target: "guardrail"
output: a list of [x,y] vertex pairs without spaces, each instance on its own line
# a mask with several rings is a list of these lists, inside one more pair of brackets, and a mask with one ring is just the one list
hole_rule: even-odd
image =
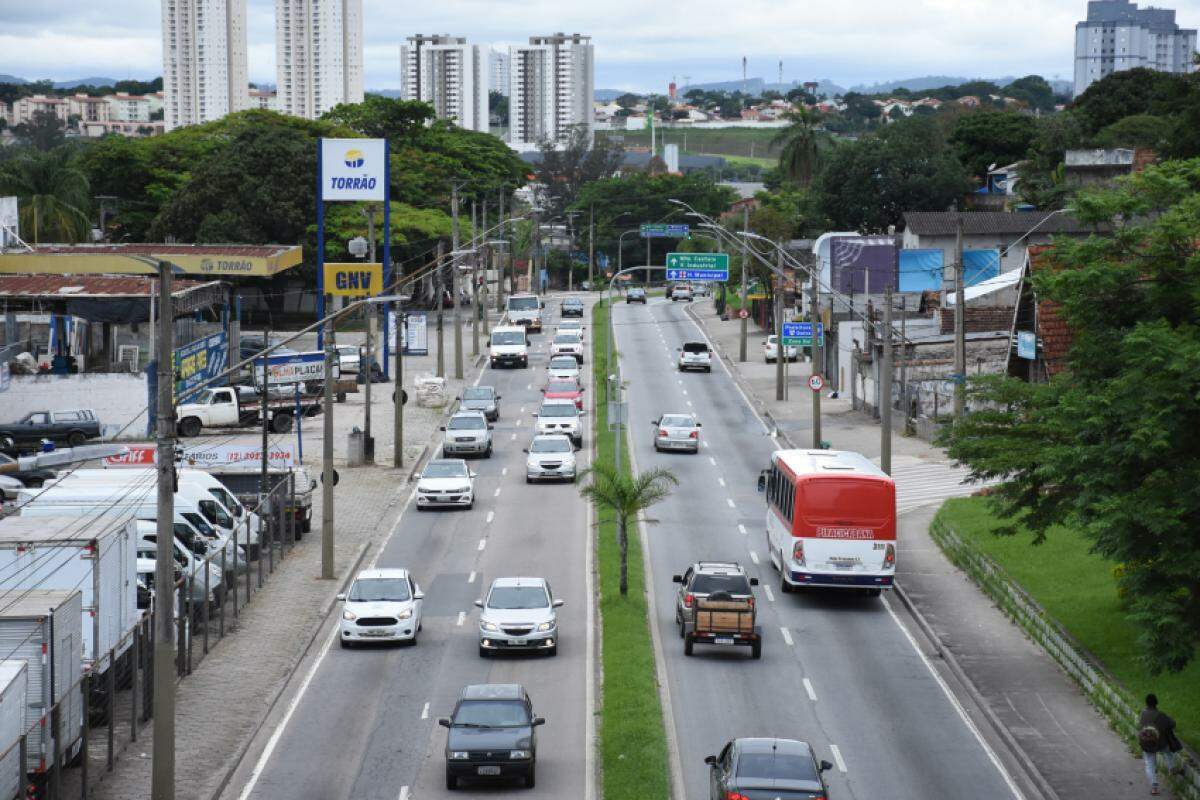
[[[1133,751],[1139,754],[1136,720],[1140,711],[1140,704],[1133,694],[1112,676],[992,559],[957,534],[938,515],[930,526],[930,535],[952,562],[969,575],[984,592],[1036,643],[1043,648],[1082,689],[1091,702]],[[1200,800],[1200,760],[1194,751],[1185,748],[1179,760],[1183,770],[1183,776],[1163,776],[1177,797],[1192,800]]]

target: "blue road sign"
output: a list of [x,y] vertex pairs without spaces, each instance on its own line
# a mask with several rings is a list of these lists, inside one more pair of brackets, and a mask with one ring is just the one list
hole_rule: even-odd
[[721,253],[668,253],[666,260],[666,280],[673,281],[722,282],[729,280],[729,255]]
[[[795,322],[789,323],[785,322],[782,326],[782,337],[784,346],[812,346],[812,322]],[[824,346],[824,332],[822,323],[817,323],[817,330],[818,346]]]

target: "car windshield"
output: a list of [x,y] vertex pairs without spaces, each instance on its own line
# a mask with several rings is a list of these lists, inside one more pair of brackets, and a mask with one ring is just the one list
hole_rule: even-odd
[[194,512],[183,512],[183,517],[205,536],[209,538],[215,538],[217,535],[215,530],[198,514]]
[[569,381],[551,381],[546,388],[547,393],[576,393],[580,391],[579,387],[576,383]]
[[530,448],[530,453],[557,453],[572,452],[572,448],[570,442],[564,437],[554,437],[556,438],[539,439],[535,439]]
[[708,346],[704,343],[685,343],[682,350],[687,353],[708,353]]
[[692,418],[685,415],[665,415],[659,423],[661,427],[689,428],[694,427],[694,422]]
[[444,478],[467,477],[467,469],[464,464],[448,463],[430,463],[422,473],[423,477],[430,478]]
[[534,297],[516,297],[508,299],[508,310],[513,311],[536,310],[540,308],[540,302],[538,298]]
[[562,304],[566,306],[577,307],[582,305],[582,301],[578,299],[566,299]]
[[794,781],[818,781],[818,775],[812,758],[805,754],[769,752],[742,753],[737,760],[737,776],[744,778],[757,778]]
[[521,345],[526,343],[526,337],[523,332],[513,331],[492,333],[492,345]]
[[550,362],[550,368],[555,369],[567,369],[578,370],[578,365],[574,358],[567,356],[569,357],[562,357],[552,358]]
[[629,290],[629,294],[633,295],[637,295],[644,294],[645,289],[638,287],[634,287]]
[[514,609],[531,609],[546,608],[550,605],[548,596],[544,586],[498,586],[491,590],[487,603],[488,608],[509,610]]
[[544,417],[573,417],[577,416],[577,409],[573,403],[564,403],[562,404],[548,404],[542,406],[538,416]]
[[493,390],[489,387],[469,387],[464,390],[464,400],[490,400],[493,395]]
[[484,419],[474,416],[464,416],[452,416],[447,427],[451,430],[480,430],[486,428],[486,423]]
[[578,344],[581,340],[579,334],[569,333],[557,334],[554,341],[557,344]]
[[191,402],[192,402],[198,405],[207,405],[212,403],[215,392],[211,390],[205,390],[197,394],[192,396]]
[[457,726],[484,727],[521,727],[529,725],[530,721],[528,712],[524,704],[517,700],[502,701],[498,700],[468,700],[460,704],[453,718],[453,724]]
[[715,592],[722,591],[735,595],[750,595],[751,591],[749,583],[745,576],[739,575],[721,575],[699,574],[694,577],[689,591],[699,594],[711,594]]
[[411,596],[407,578],[371,578],[356,580],[353,585],[348,595],[348,600],[356,602],[389,601],[401,602],[410,600]]

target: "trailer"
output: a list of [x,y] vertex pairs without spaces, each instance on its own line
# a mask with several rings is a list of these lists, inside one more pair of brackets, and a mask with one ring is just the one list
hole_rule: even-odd
[[[27,733],[27,753],[26,772],[41,776],[53,765],[56,751],[65,764],[80,745],[82,732],[82,693],[79,686],[82,674],[82,594],[78,591],[30,589],[0,607],[0,651],[10,659],[26,661],[28,665],[28,684],[24,726]],[[54,741],[51,708],[60,703],[58,742]]]
[[697,598],[694,620],[684,626],[684,654],[692,657],[695,643],[723,646],[742,646],[750,648],[752,658],[757,659],[761,657],[762,634],[761,627],[756,624],[756,605],[752,597],[735,597],[723,591]]
[[24,767],[20,762],[20,737],[25,732],[24,725],[27,703],[28,679],[28,666],[25,661],[8,660],[0,662],[0,798],[10,800],[19,796],[25,781]]
[[[316,483],[303,466],[290,467],[269,467],[267,473],[269,486],[274,486],[294,475],[296,496],[294,502],[288,506],[285,512],[294,516],[298,532],[305,533],[311,531],[312,517],[312,496]],[[261,465],[244,464],[240,465],[213,465],[204,469],[216,478],[248,509],[257,508],[261,486]]]

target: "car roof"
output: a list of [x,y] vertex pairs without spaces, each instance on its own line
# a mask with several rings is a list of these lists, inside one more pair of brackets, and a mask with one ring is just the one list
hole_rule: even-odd
[[730,574],[745,575],[745,570],[738,562],[726,561],[701,561],[695,563],[693,566],[694,571],[705,574],[716,575],[726,575]]
[[566,398],[545,398],[542,404],[543,406],[552,405],[568,405],[573,408],[576,408],[574,401]]
[[538,577],[521,577],[503,577],[494,579],[491,587],[545,587],[546,583],[545,579]]
[[573,356],[566,354],[559,354],[551,357],[550,362],[552,364],[556,361],[569,361],[571,365],[577,368],[579,367],[578,363]]
[[496,700],[525,700],[525,691],[520,684],[474,684],[465,686],[460,693],[461,699]]
[[549,433],[545,434],[538,434],[533,437],[533,441],[542,440],[561,440],[570,441],[570,437],[565,434],[553,433]]
[[378,579],[383,578],[387,579],[406,578],[409,573],[407,569],[399,568],[374,568],[361,570],[356,577],[356,580],[367,579]]
[[798,754],[812,756],[812,748],[808,743],[796,740],[777,738],[743,738],[735,740],[735,745],[742,753],[764,753],[779,752],[791,754]]

